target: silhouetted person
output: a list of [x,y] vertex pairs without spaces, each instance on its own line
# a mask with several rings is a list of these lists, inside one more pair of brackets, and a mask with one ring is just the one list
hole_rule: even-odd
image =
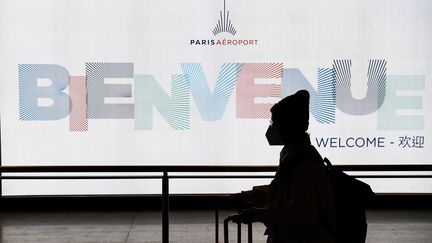
[[335,211],[331,186],[321,156],[311,144],[309,136],[307,132],[309,124],[309,92],[302,90],[283,99],[271,108],[271,124],[268,129],[266,135],[270,145],[284,145],[280,155],[279,167],[270,185],[256,186],[250,191],[245,191],[232,196],[233,201],[240,202],[244,204],[252,203],[255,208],[248,209],[239,214],[231,217],[233,221],[242,223],[261,222],[267,226],[268,243],[311,242],[321,243],[336,242],[335,231],[336,226]]

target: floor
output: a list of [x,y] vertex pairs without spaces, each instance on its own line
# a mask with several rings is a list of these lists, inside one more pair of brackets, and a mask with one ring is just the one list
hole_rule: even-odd
[[[87,242],[91,243],[104,242],[141,242],[145,243],[156,242],[161,242],[161,214],[157,211],[112,211],[108,212],[95,211],[91,212],[0,212],[1,242],[15,242],[19,243],[30,242],[51,242],[55,243],[70,242]],[[432,210],[368,210],[368,216],[369,228],[367,242],[392,243],[421,243],[432,242]],[[207,211],[170,211],[170,242],[198,243],[215,242],[215,236],[214,211]],[[263,236],[264,226],[259,224],[254,224],[253,239],[255,243],[265,242],[265,236]],[[230,225],[230,242],[236,242],[236,225]],[[221,222],[219,228],[219,242],[223,242],[223,228]],[[234,212],[224,211],[220,213],[220,222],[228,215]],[[246,242],[246,231],[244,227],[242,239]]]

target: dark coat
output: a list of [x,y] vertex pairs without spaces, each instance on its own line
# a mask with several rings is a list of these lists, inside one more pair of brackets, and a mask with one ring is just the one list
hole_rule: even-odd
[[270,185],[254,187],[252,191],[254,195],[255,201],[259,204],[266,204],[268,214],[264,223],[267,227],[268,243],[287,243],[291,242],[330,243],[336,242],[333,235],[335,230],[336,221],[332,190],[330,184],[322,158],[317,151],[310,143],[308,138],[306,142],[288,152],[285,146],[281,153],[280,164],[276,174]]

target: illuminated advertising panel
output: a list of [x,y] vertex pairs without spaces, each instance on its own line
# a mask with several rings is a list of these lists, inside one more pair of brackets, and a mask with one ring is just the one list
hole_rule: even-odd
[[[307,89],[311,94],[309,130],[313,146],[336,164],[430,164],[432,153],[430,141],[432,137],[432,90],[430,86],[432,73],[432,15],[432,2],[423,0],[407,1],[381,1],[333,0],[324,2],[291,0],[243,0],[171,1],[167,0],[133,1],[53,1],[6,1],[0,3],[0,38],[2,146],[2,165],[277,165],[280,147],[269,147],[264,135],[270,117],[269,108],[280,99],[301,89]],[[21,182],[3,182],[4,194],[20,193]],[[42,185],[23,194],[31,194],[32,190],[52,190],[54,182],[37,182]],[[110,186],[101,183],[94,186],[97,190],[110,192]],[[134,185],[118,185],[118,192],[129,192]],[[382,191],[411,191],[384,186]],[[216,191],[229,191],[232,187],[226,186]],[[432,192],[430,185],[420,191]],[[65,188],[73,187],[66,182],[62,182]]]

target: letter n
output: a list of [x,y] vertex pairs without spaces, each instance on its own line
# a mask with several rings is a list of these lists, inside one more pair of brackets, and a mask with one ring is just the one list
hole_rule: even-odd
[[153,128],[153,107],[155,107],[165,119],[171,127],[177,130],[188,130],[190,127],[190,87],[187,75],[172,75],[171,98],[166,93],[151,75],[135,75],[135,129],[140,130],[149,130]]

